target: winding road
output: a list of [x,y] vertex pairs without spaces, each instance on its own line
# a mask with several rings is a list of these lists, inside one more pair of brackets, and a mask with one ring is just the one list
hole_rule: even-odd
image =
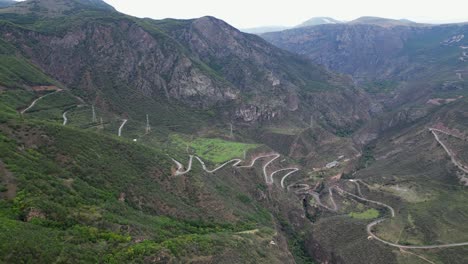
[[120,138],[122,134],[122,130],[124,126],[125,126],[128,121],[127,119],[123,119],[123,121],[121,125],[118,130],[118,135]]
[[66,126],[68,122],[68,119],[66,115],[67,115],[68,111],[65,111],[62,116],[63,118],[63,126]]
[[37,102],[41,100],[46,97],[51,95],[62,91],[63,90],[56,90],[55,92],[49,93],[40,97],[36,99],[25,109],[20,112],[23,115],[24,114],[35,106]]
[[394,247],[405,249],[435,249],[448,248],[455,247],[468,246],[468,242],[447,244],[437,245],[413,246],[405,245],[404,245],[393,243],[382,239],[377,236],[372,232],[372,228],[377,225],[387,220],[388,219],[380,219],[375,221],[374,221],[368,225],[367,226],[367,233],[372,237],[378,241],[387,245]]
[[307,194],[313,197],[317,204],[318,205],[328,210],[333,212],[337,212],[338,208],[336,203],[333,197],[333,188],[329,188],[328,191],[330,196],[330,200],[332,204],[332,207],[325,205],[322,201],[318,192],[313,191],[309,184],[294,184],[289,186],[288,187],[288,191],[292,186],[297,187],[301,187],[299,188],[295,188],[295,193],[298,194]]
[[300,169],[293,167],[280,169],[273,172],[269,174],[267,171],[267,167],[280,157],[282,155],[274,153],[276,154],[271,154],[261,155],[256,157],[251,161],[249,165],[239,166],[244,161],[240,159],[233,159],[226,162],[211,170],[207,168],[205,163],[202,159],[197,156],[190,155],[189,158],[187,169],[184,169],[184,167],[178,160],[172,159],[176,165],[177,169],[175,173],[176,176],[180,176],[186,174],[191,171],[194,158],[198,160],[202,167],[205,172],[209,173],[213,173],[221,169],[230,164],[232,164],[231,167],[236,168],[252,168],[255,164],[257,160],[267,158],[271,158],[268,162],[264,164],[263,168],[263,172],[265,179],[266,184],[271,185],[274,183],[274,175],[280,172],[291,170],[281,178],[281,187],[285,188],[284,184],[286,179],[291,175]]
[[[450,136],[455,136],[453,135],[449,133],[438,129],[430,128],[429,129],[432,133],[434,136],[436,140],[443,148],[449,156],[451,159],[452,163],[465,173],[467,173],[468,175],[468,168],[466,167],[458,161],[456,160],[455,156],[449,148],[440,140],[439,136],[436,132],[436,131]],[[460,137],[456,136],[455,137],[459,138]],[[464,177],[463,177],[463,178],[467,179]]]
[[[381,202],[370,200],[365,198],[361,196],[356,195],[346,191],[339,187],[334,187],[339,193],[343,193],[350,196],[360,200],[363,201],[376,204],[380,206],[385,207],[391,212],[391,216],[392,218],[396,216],[394,208],[388,205]],[[359,183],[355,181],[356,185],[357,184]]]
[[[267,170],[268,166],[280,157],[280,154],[271,154],[261,155],[254,158],[249,165],[239,166],[244,161],[240,159],[233,159],[226,162],[211,170],[207,168],[203,160],[196,156],[190,155],[187,170],[178,160],[172,159],[177,167],[175,174],[177,176],[186,174],[191,171],[194,158],[198,160],[205,172],[209,173],[213,173],[225,167],[230,164],[234,168],[252,168],[258,159],[271,158],[263,166],[263,172],[267,185],[273,185],[275,174],[290,170],[287,174],[283,175],[281,182],[281,187],[289,191],[291,187],[300,187],[295,189],[295,194],[308,194],[312,196],[318,205],[332,212],[338,212],[338,207],[333,196],[334,189],[342,196],[346,195],[359,200],[384,207],[390,211],[391,218],[395,218],[396,212],[394,208],[387,204],[365,198],[362,194],[361,188],[359,183],[367,184],[358,179],[348,180],[356,185],[358,195],[349,192],[336,185],[328,188],[328,191],[332,207],[322,203],[319,193],[315,192],[308,184],[294,184],[285,188],[285,179],[300,169],[292,167],[276,170],[269,174]],[[438,249],[455,247],[468,246],[468,242],[444,244],[438,245],[425,245],[419,246],[403,245],[387,241],[379,237],[373,232],[373,228],[387,220],[385,217],[374,221],[367,225],[366,230],[369,236],[378,241],[389,246],[395,247],[401,250],[408,249]],[[454,159],[452,153],[440,140],[436,132],[449,133],[436,129],[429,129],[434,135],[437,141],[441,144],[457,166],[465,172],[468,172],[465,168]]]
[[[331,195],[332,200],[333,208],[331,208],[321,202],[320,196],[319,193],[312,191],[308,191],[307,194],[311,195],[315,200],[318,205],[328,210],[333,212],[337,212],[338,208],[337,209],[336,204]],[[331,193],[331,191],[329,188],[329,192]]]
[[[390,242],[380,238],[375,234],[373,233],[372,229],[379,224],[387,220],[388,219],[382,218],[384,219],[379,219],[374,221],[367,225],[366,229],[368,234],[374,239],[380,242],[390,246],[395,247],[402,249],[435,249],[448,248],[455,247],[468,246],[468,242],[456,243],[445,244],[437,245],[427,245],[419,246],[403,245],[395,243]],[[385,207],[390,210],[391,214],[391,218],[394,218],[396,214],[394,208],[384,203],[376,201],[370,200],[361,196],[356,195],[343,190],[339,187],[333,187],[341,194],[343,193],[347,195],[351,196],[357,199],[371,203],[373,203]],[[359,185],[358,180],[349,180]]]

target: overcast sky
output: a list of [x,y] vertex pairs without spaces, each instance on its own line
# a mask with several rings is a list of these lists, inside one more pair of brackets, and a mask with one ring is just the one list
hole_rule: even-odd
[[140,17],[149,17],[157,19],[166,18],[192,18],[210,15],[222,19],[238,28],[246,28],[271,25],[282,25],[289,26],[296,25],[312,17],[321,16],[327,16],[342,20],[351,20],[361,16],[375,16],[400,19],[405,18],[421,22],[455,22],[468,21],[468,0],[334,0],[239,0],[116,0],[104,0],[124,13]]

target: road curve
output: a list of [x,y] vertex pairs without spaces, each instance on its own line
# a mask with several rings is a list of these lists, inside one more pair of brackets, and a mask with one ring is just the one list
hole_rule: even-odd
[[390,242],[382,239],[377,236],[372,232],[372,228],[377,225],[387,220],[388,219],[379,219],[375,221],[374,221],[368,225],[367,226],[367,233],[373,238],[380,242],[390,246],[399,248],[408,249],[435,249],[448,248],[455,247],[468,246],[468,242],[460,243],[445,244],[439,245],[434,245],[416,246],[402,245]]
[[57,91],[50,93],[47,94],[40,97],[36,99],[25,109],[20,112],[23,115],[24,114],[36,105],[36,103],[46,97],[51,95],[62,91],[63,90],[57,90]]
[[68,122],[68,119],[66,115],[67,115],[68,111],[66,111],[64,112],[62,118],[63,116],[63,126],[66,126]]
[[201,165],[203,170],[208,173],[213,173],[221,169],[230,164],[232,164],[231,167],[238,168],[252,168],[255,164],[257,160],[266,158],[270,158],[267,163],[264,164],[262,169],[265,179],[266,184],[271,185],[274,183],[273,176],[278,173],[284,171],[290,170],[292,171],[283,176],[281,183],[281,187],[284,188],[284,183],[287,177],[300,170],[297,168],[288,168],[280,169],[268,174],[267,167],[282,155],[276,154],[270,154],[262,155],[258,156],[251,160],[250,164],[246,165],[239,165],[244,161],[240,159],[233,159],[226,162],[211,170],[207,168],[205,163],[200,157],[196,156],[190,155],[187,168],[184,171],[184,167],[181,163],[174,159],[172,159],[177,167],[175,174],[176,176],[180,176],[186,174],[191,171],[194,157]]
[[381,202],[370,200],[360,196],[353,194],[349,192],[345,191],[339,187],[332,187],[335,188],[338,192],[346,194],[360,200],[376,204],[387,208],[391,213],[392,218],[396,216],[394,208],[388,205]]
[[357,180],[352,179],[350,180],[349,181],[355,184],[357,188],[358,193],[360,197],[364,197],[363,196],[359,183],[358,184]]
[[177,167],[177,171],[175,173],[176,177],[177,176],[183,175],[191,171],[192,165],[193,157],[191,154],[189,157],[189,163],[188,167],[184,172],[183,170],[184,166],[181,163],[174,159],[172,159],[174,163],[175,163]]
[[294,184],[289,186],[288,187],[288,192],[292,186],[296,187],[295,192],[297,194],[307,194],[313,197],[317,204],[318,205],[328,210],[333,212],[337,212],[338,208],[336,203],[333,197],[333,188],[328,189],[330,197],[330,200],[332,204],[332,207],[330,207],[321,202],[320,194],[312,190],[311,186],[307,184]]
[[[307,191],[311,189],[311,186],[307,184],[292,184],[286,187],[288,192],[292,187],[295,187],[295,193],[300,194],[306,193]],[[300,188],[297,188],[298,187]]]
[[462,140],[465,140],[465,138],[453,134],[440,129],[434,128],[429,128],[430,131],[434,131],[442,133]]
[[[445,244],[437,245],[427,245],[419,246],[403,245],[390,242],[380,238],[375,234],[373,233],[372,229],[379,224],[387,220],[387,219],[383,218],[374,221],[367,225],[366,229],[369,236],[378,241],[384,244],[394,247],[402,249],[435,249],[448,248],[455,247],[468,246],[468,242],[456,243]],[[390,210],[392,219],[395,217],[395,212],[394,208],[389,205],[385,204],[381,202],[370,200],[360,196],[345,191],[339,187],[333,187],[340,193],[344,193],[348,195],[361,200],[379,205],[385,207]],[[358,184],[359,180],[349,180]]]
[[440,139],[436,132],[440,132],[451,136],[455,136],[451,134],[437,129],[429,128],[429,129],[432,133],[434,136],[436,140],[443,148],[449,156],[451,159],[452,163],[465,173],[467,173],[468,175],[468,168],[465,167],[465,166],[455,159],[455,156],[451,151]]
[[[288,168],[280,170],[281,171],[284,171],[291,170],[291,171],[283,176],[280,183],[282,188],[285,188],[285,182],[288,177],[293,174],[297,172],[298,170],[299,172],[299,168]],[[272,177],[273,179],[273,175],[277,172],[280,172],[278,171],[277,170],[274,174],[273,172]]]
[[120,138],[122,134],[122,130],[124,126],[125,126],[128,121],[127,119],[123,119],[123,121],[121,125],[118,130],[118,135]]

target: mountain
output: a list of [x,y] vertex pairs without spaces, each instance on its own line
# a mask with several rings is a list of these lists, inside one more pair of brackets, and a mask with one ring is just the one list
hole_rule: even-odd
[[421,24],[411,21],[407,19],[400,19],[400,20],[384,18],[376,17],[361,17],[346,23],[351,24],[360,24],[375,25],[385,27],[407,26],[425,26],[425,24]]
[[27,0],[29,1],[16,2],[15,4],[1,10],[0,9],[0,13],[9,14],[35,15],[52,17],[69,15],[79,11],[86,10],[113,11],[116,11],[113,7],[101,0],[32,0]]
[[[349,136],[374,114],[367,94],[344,75],[334,73],[292,53],[279,49],[257,36],[243,33],[221,20],[209,16],[190,20],[158,20],[134,18],[117,12],[102,1],[59,0],[29,0],[0,10],[0,240],[14,242],[1,244],[0,259],[8,263],[31,262],[185,262],[196,259],[201,262],[232,263],[291,263],[311,260],[303,247],[302,228],[309,229],[312,223],[302,217],[303,208],[297,197],[287,193],[273,172],[286,172],[283,168],[321,166],[337,154],[356,155],[358,151]],[[244,157],[245,162],[268,154],[251,165],[255,169],[226,167],[230,160]],[[186,174],[178,164],[192,162]],[[272,153],[280,153],[276,159],[263,162]],[[190,155],[196,155],[206,163],[200,163]],[[215,173],[207,170],[221,165]],[[262,171],[270,164],[272,172]]]
[[285,30],[290,28],[291,27],[281,26],[266,26],[264,27],[257,27],[251,28],[241,29],[242,32],[253,34],[261,34],[271,32],[275,32]]
[[449,98],[456,100],[464,97],[466,84],[464,76],[468,70],[464,48],[468,43],[465,37],[468,33],[467,25],[443,25],[418,27],[410,26],[401,26],[393,27],[352,23],[354,24],[326,25],[285,31],[280,33],[272,33],[261,36],[278,46],[290,51],[306,56],[314,62],[321,64],[332,70],[352,75],[355,82],[363,87],[369,94],[373,103],[379,102],[384,112],[390,111],[389,115],[378,117],[382,122],[371,121],[372,131],[356,141],[368,143],[376,138],[383,131],[406,123],[410,123],[430,113],[430,109],[435,105],[431,103],[436,98]]
[[[353,192],[348,195],[385,203],[388,212],[371,215],[372,208],[363,215],[351,213],[354,217],[367,220],[368,240],[386,242],[386,246],[396,248],[406,247],[416,249],[415,245],[449,245],[453,241],[468,241],[467,236],[461,235],[466,226],[456,218],[468,210],[464,204],[456,202],[465,197],[467,160],[463,152],[467,148],[465,131],[466,122],[462,121],[468,109],[466,76],[468,72],[466,52],[468,28],[462,24],[440,25],[422,25],[407,21],[365,17],[345,24],[316,26],[265,34],[261,36],[279,47],[303,56],[332,70],[352,75],[355,82],[367,91],[373,103],[382,102],[383,111],[352,134],[353,141],[362,146],[360,159],[350,173],[345,173],[343,177],[352,179],[343,184]],[[313,236],[305,242],[307,250],[321,263],[358,263],[363,260],[355,255],[371,245],[359,240],[360,227],[354,225],[354,220],[339,220],[333,217],[319,219]],[[422,258],[435,263],[466,263],[466,248],[452,249],[454,254],[449,256],[445,253],[419,249],[416,256],[400,256],[400,260],[392,259],[396,255],[388,255],[383,247],[372,245],[375,251],[365,255],[370,264],[385,259],[385,263],[417,263]],[[333,211],[332,205],[338,201],[329,194],[328,212]],[[342,201],[340,212],[346,212],[348,204]],[[451,227],[459,232],[444,235]],[[356,237],[356,240],[350,239],[342,243],[342,237]],[[334,184],[330,179],[329,190]],[[309,213],[315,215],[315,210],[311,209]],[[443,219],[434,216],[444,215]],[[452,214],[455,210],[461,214]],[[386,223],[380,221],[382,216]]]
[[466,25],[415,26],[390,26],[374,24],[375,20],[371,18],[372,23],[365,19],[367,25],[357,21],[348,24],[336,25],[327,25],[316,27],[290,30],[278,33],[272,33],[261,35],[266,39],[281,48],[306,56],[315,62],[323,65],[332,70],[352,74],[356,80],[369,79],[393,79],[399,81],[420,78],[430,73],[435,72],[454,75],[456,70],[462,70],[464,66],[463,48],[465,44]]
[[261,34],[273,32],[277,32],[290,29],[293,28],[297,28],[313,26],[327,24],[335,24],[344,23],[342,22],[329,17],[314,17],[294,27],[278,26],[256,27],[257,28],[242,29],[241,31],[252,34]]
[[307,27],[320,25],[329,24],[339,24],[344,22],[339,21],[329,17],[315,17],[306,21],[301,24],[296,26],[295,28]]
[[[354,93],[356,100],[365,100],[364,96],[352,87],[349,79],[329,72],[293,54],[280,50],[256,36],[242,33],[220,20],[210,17],[184,21],[170,20],[156,21],[147,19],[140,20],[104,10],[100,13],[78,12],[57,24],[59,18],[24,20],[15,17],[9,20],[18,24],[5,24],[2,31],[9,44],[21,48],[20,53],[29,58],[47,74],[108,111],[123,115],[145,116],[146,112],[154,111],[174,100],[181,103],[181,107],[201,107],[205,109],[227,103],[227,112],[216,111],[224,116],[223,120],[236,120],[248,123],[280,119],[292,112],[298,112],[297,119],[310,119],[309,109],[305,105],[308,97],[300,96],[305,93],[327,96],[324,92],[336,88],[340,91]],[[325,113],[329,116],[327,125],[339,128],[351,125],[346,115],[353,113],[346,111],[342,113],[330,111],[328,105],[317,105],[314,114]],[[352,114],[356,118],[368,118],[367,109],[363,108]],[[353,103],[345,103],[351,109]],[[74,65],[69,65],[68,61],[74,61]],[[9,18],[12,14],[4,14]]]
[[16,1],[12,0],[1,0],[0,3],[0,8],[3,8],[8,7],[12,5],[16,4]]

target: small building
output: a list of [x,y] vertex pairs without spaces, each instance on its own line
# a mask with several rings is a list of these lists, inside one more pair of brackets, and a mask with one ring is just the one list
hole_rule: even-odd
[[338,166],[339,164],[339,162],[338,161],[334,161],[332,162],[327,164],[326,167],[328,169],[330,169]]

